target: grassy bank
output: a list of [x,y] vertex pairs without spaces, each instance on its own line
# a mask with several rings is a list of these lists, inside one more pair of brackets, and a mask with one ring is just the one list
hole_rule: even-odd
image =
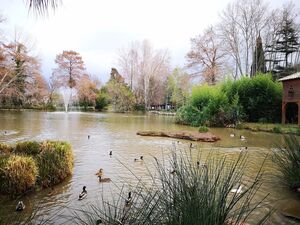
[[245,129],[250,130],[255,132],[259,131],[275,133],[287,134],[300,135],[300,128],[298,125],[292,124],[281,124],[263,123],[241,123],[236,126],[237,129]]
[[48,187],[61,182],[67,177],[72,174],[73,162],[73,152],[69,143],[58,141],[45,141],[41,142],[29,141],[27,142],[22,142],[12,145],[0,144],[0,192],[4,194],[17,195],[22,194],[28,191],[32,190],[36,187]]

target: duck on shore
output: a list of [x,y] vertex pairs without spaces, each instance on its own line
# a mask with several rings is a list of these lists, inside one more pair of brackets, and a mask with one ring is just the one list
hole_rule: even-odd
[[241,141],[245,141],[246,140],[245,136],[241,135],[240,134],[240,139]]
[[235,137],[235,134],[233,132],[231,135],[230,133],[230,137]]
[[78,201],[79,200],[80,200],[84,199],[87,195],[86,186],[83,186],[83,190],[82,191],[79,195]]
[[22,202],[24,201],[19,201],[16,207],[16,211],[23,211],[25,208],[26,207],[24,203]]

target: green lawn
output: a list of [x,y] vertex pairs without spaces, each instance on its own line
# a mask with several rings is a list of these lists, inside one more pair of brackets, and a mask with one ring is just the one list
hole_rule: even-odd
[[244,123],[237,125],[237,129],[247,129],[253,131],[261,131],[277,133],[290,134],[300,135],[300,126],[299,126],[295,124],[281,124],[263,123]]

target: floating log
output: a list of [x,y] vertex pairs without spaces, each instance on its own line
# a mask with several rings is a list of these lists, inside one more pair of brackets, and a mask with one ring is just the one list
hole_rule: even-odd
[[149,136],[164,137],[168,137],[173,138],[190,140],[194,141],[211,142],[215,142],[219,140],[220,140],[220,138],[208,132],[204,133],[195,132],[185,131],[170,132],[158,131],[139,131],[138,130],[137,135],[144,136]]

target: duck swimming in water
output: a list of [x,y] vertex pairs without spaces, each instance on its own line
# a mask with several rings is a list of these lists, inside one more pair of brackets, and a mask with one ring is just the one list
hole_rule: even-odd
[[25,203],[24,205],[23,201],[19,201],[16,207],[16,211],[23,211],[25,208]]
[[78,201],[79,200],[80,200],[84,199],[87,195],[86,186],[83,186],[83,190],[82,191],[79,195]]
[[144,161],[143,160],[143,156],[140,156],[140,159],[136,159],[135,157],[134,162]]
[[242,193],[242,185],[239,185],[238,188],[232,189],[230,192],[239,194]]
[[109,154],[109,156],[112,156],[112,151],[110,151]]
[[112,180],[109,178],[103,178],[103,170],[104,169],[100,168],[98,173],[94,174],[98,176],[99,180],[99,182],[106,183],[104,182],[109,182]]
[[128,197],[125,201],[125,206],[128,207],[132,204],[132,199],[131,192],[129,192],[128,195]]

